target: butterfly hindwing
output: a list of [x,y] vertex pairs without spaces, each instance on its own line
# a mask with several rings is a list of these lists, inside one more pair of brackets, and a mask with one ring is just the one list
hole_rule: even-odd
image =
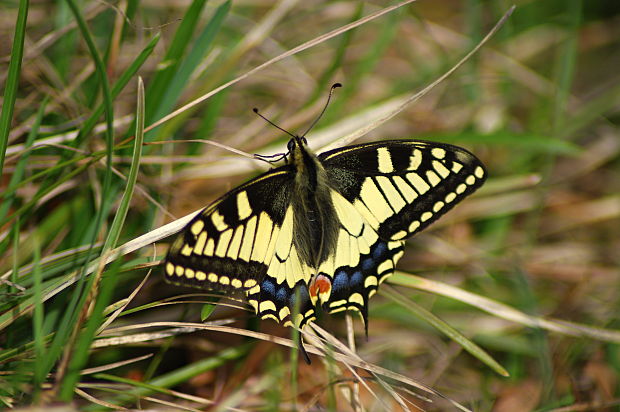
[[386,240],[403,240],[424,229],[450,209],[463,198],[481,186],[487,176],[483,164],[467,150],[453,145],[421,141],[393,140],[350,146],[321,153],[319,157],[328,173],[330,184],[350,202],[376,230],[380,238]]
[[[277,226],[268,247],[267,252],[265,276],[260,280],[257,286],[247,291],[248,302],[253,306],[261,318],[265,319],[269,318],[287,325],[291,322],[297,326],[301,327],[314,318],[314,309],[310,302],[308,291],[308,286],[314,270],[301,260],[293,241],[294,232],[293,207],[289,206],[286,211],[283,220]],[[297,296],[299,296],[299,305],[295,307]],[[295,313],[297,313],[296,319],[292,319]]]
[[387,241],[380,239],[377,233],[370,223],[357,211],[353,204],[336,191],[332,189],[332,201],[337,213],[340,223],[337,246],[333,254],[333,262],[330,267],[320,270],[321,273],[330,273],[331,287],[331,293],[325,308],[330,314],[346,310],[357,310],[361,315],[367,328],[368,304],[369,298],[376,292],[378,287],[393,271],[396,263],[403,253],[403,241]]

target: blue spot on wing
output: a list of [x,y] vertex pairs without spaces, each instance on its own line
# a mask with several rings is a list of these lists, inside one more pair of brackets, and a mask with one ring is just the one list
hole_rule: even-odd
[[273,296],[275,295],[275,285],[271,281],[266,279],[266,280],[263,281],[261,285],[261,291],[265,292]]
[[350,278],[350,284],[353,285],[361,284],[363,279],[363,276],[361,272],[359,271],[357,271],[353,273]]
[[362,263],[362,269],[365,271],[371,270],[375,265],[375,261],[371,258],[366,258]]
[[349,282],[348,276],[345,271],[341,270],[339,271],[338,271],[334,278],[332,282],[332,289],[333,291],[337,291],[342,289],[346,289],[348,286],[348,280]]
[[375,260],[379,260],[387,250],[387,244],[383,242],[379,242],[381,243],[377,243],[372,253],[372,255]]
[[276,295],[276,299],[279,301],[285,301],[289,293],[286,287],[282,287],[277,291]]

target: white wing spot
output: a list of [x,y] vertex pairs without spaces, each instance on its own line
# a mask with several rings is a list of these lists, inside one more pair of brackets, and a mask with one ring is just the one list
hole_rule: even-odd
[[201,271],[197,271],[195,276],[198,281],[204,281],[206,279],[206,275],[205,273]]
[[405,176],[411,183],[419,194],[423,194],[427,192],[430,188],[430,187],[427,182],[422,179],[417,173],[409,173]]
[[224,232],[221,233],[218,242],[215,252],[215,255],[219,257],[224,257],[233,234],[233,229],[229,229]]
[[394,172],[394,168],[392,162],[391,156],[389,151],[386,147],[382,147],[377,150],[378,170],[382,173],[386,173],[386,174]]
[[241,191],[243,192],[238,193],[236,198],[237,202],[238,215],[240,220],[243,220],[250,216],[252,212],[252,209],[249,203],[248,195],[246,191]]
[[237,259],[239,252],[241,248],[241,243],[243,238],[244,226],[240,226],[235,230],[234,235],[227,252],[227,256],[233,259]]
[[421,221],[424,222],[428,221],[434,215],[430,212],[426,212],[421,215]]
[[237,288],[237,289],[242,287],[242,282],[238,279],[234,279],[231,281],[231,285],[235,288]]
[[207,275],[209,281],[213,283],[217,283],[218,280],[218,276],[214,273],[209,273],[208,276]]
[[191,227],[191,232],[196,236],[203,230],[204,226],[204,222],[202,219],[198,219]]
[[471,175],[466,178],[465,183],[468,185],[473,185],[475,182],[475,176]]
[[450,203],[456,198],[456,194],[453,192],[451,192],[446,195],[445,200],[446,203]]
[[391,240],[401,240],[407,236],[409,234],[403,230],[400,231],[394,234],[391,238]]
[[208,239],[208,240],[205,248],[203,254],[207,256],[213,256],[215,247],[215,242],[213,238]]
[[462,183],[457,186],[456,191],[457,194],[461,194],[465,192],[467,186],[463,183]]
[[409,170],[417,170],[417,169],[420,165],[422,161],[422,153],[419,149],[415,149],[410,157],[410,163],[408,169]]
[[216,209],[211,215],[211,219],[213,223],[217,230],[221,232],[227,229],[228,225],[224,222],[224,218]]
[[480,179],[481,178],[484,176],[484,171],[482,167],[479,166],[475,168],[474,174],[475,176]]
[[180,253],[185,256],[189,256],[192,254],[192,250],[193,250],[191,246],[188,245],[190,244],[185,244],[182,249]]
[[167,262],[166,267],[166,273],[170,276],[172,276],[174,274],[175,270],[175,268],[173,264],[169,262]]
[[412,203],[414,199],[418,196],[411,186],[407,183],[405,181],[401,176],[394,176],[392,179],[396,185],[398,189],[408,203]]
[[374,216],[376,217],[379,222],[383,222],[392,214],[392,210],[379,190],[374,182],[371,178],[366,178],[362,186],[360,193],[360,197]]
[[441,201],[439,201],[434,204],[433,209],[434,212],[437,212],[443,208],[445,204]]
[[184,267],[180,266],[176,266],[176,267],[175,271],[177,276],[182,276],[184,273]]
[[185,272],[185,276],[190,279],[194,278],[195,274],[194,270],[187,268]]
[[395,212],[399,212],[406,204],[406,203],[398,191],[394,186],[388,177],[384,176],[377,176],[377,180],[390,205],[391,205]]
[[458,173],[463,167],[462,163],[454,162],[452,164],[452,170],[454,173]]
[[432,163],[435,170],[444,179],[449,176],[450,172],[444,165],[442,162],[436,160],[432,162]]
[[261,312],[270,311],[274,311],[276,310],[276,306],[272,301],[268,300],[260,302],[259,307],[259,311]]
[[254,243],[254,237],[256,228],[257,220],[257,216],[254,216],[247,222],[242,243],[241,248],[239,252],[239,258],[245,261],[249,262],[252,250]]
[[359,293],[353,293],[349,298],[349,302],[354,303],[356,303],[363,307],[364,304],[364,300],[361,294]]
[[198,255],[202,255],[205,245],[207,238],[207,234],[204,230],[198,237],[195,245],[194,246],[194,253]]
[[432,186],[437,186],[441,181],[441,180],[438,175],[434,172],[429,170],[429,171],[426,172],[426,175],[428,180]]
[[445,149],[441,148],[433,148],[431,151],[431,153],[434,157],[438,159],[442,159],[445,157],[446,153]]
[[244,282],[243,286],[246,288],[251,288],[257,285],[257,281],[253,279],[248,279]]
[[273,225],[272,221],[266,212],[262,211],[259,217],[258,226],[256,230],[256,234],[255,239],[254,248],[252,249],[251,260],[260,262],[264,262],[266,253],[269,244],[273,229]]
[[388,259],[380,264],[377,269],[377,273],[380,274],[390,271],[394,268],[394,265],[392,261]]
[[415,232],[420,226],[420,222],[416,220],[411,223],[408,228],[409,232]]
[[219,283],[223,285],[228,285],[230,284],[230,280],[229,277],[225,276],[221,276],[219,279]]

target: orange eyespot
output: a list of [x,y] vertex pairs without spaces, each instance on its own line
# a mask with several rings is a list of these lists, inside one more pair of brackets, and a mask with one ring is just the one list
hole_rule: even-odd
[[309,291],[312,300],[316,300],[317,296],[321,302],[328,299],[331,292],[331,281],[326,275],[318,274],[313,280],[310,286]]

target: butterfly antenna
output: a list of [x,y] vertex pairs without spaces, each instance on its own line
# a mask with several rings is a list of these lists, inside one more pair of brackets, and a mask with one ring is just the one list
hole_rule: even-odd
[[302,135],[302,136],[306,136],[310,131],[317,123],[321,118],[325,112],[329,104],[334,91],[337,88],[342,87],[342,83],[335,83],[331,86],[330,90],[326,103],[318,117],[317,117],[307,130]]
[[258,108],[253,108],[253,112],[257,114],[260,117],[271,125],[280,130],[284,132],[294,138],[296,138],[298,137],[294,135],[288,131],[279,126],[264,116],[260,113],[259,112]]

